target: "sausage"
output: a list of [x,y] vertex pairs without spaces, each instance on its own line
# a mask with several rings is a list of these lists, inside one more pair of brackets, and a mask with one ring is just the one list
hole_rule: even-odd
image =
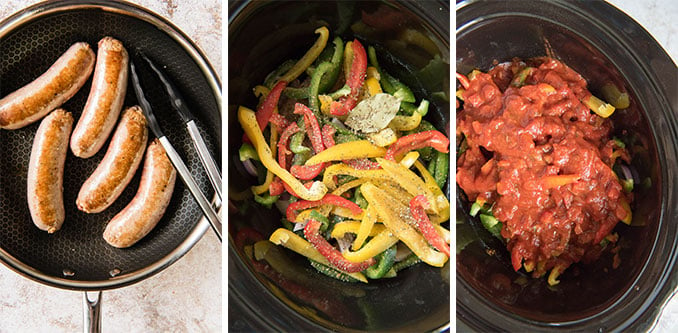
[[21,128],[38,120],[56,108],[60,106],[77,93],[87,80],[92,72],[94,66],[95,56],[89,45],[83,42],[74,44],[44,73],[32,82],[0,99],[0,128],[9,129],[16,129]]
[[85,106],[71,137],[70,147],[74,155],[83,158],[89,158],[98,152],[111,133],[122,108],[127,86],[128,68],[128,54],[121,42],[111,37],[105,37],[99,41],[96,62],[91,89]]
[[30,213],[34,224],[40,229],[52,233],[60,229],[64,221],[65,215],[63,196],[63,177],[65,160],[68,149],[68,143],[74,119],[71,113],[61,109],[57,109],[43,119],[35,135],[30,158],[27,181],[27,197]]
[[156,138],[147,148],[139,189],[131,202],[109,222],[105,229],[103,236],[107,243],[115,247],[124,248],[131,246],[150,232],[162,217],[170,201],[176,180],[176,172],[160,142]]
[[106,209],[117,199],[133,177],[143,157],[148,138],[147,122],[141,109],[136,105],[125,110],[118,125],[104,157],[96,169],[85,182],[79,192],[76,202],[77,209],[87,213],[97,213]]

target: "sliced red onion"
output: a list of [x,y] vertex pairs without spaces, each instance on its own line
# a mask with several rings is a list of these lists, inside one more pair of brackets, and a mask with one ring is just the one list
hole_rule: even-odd
[[300,231],[298,230],[303,230],[306,224],[306,222],[301,222],[303,223],[295,223],[293,230],[293,232]]
[[243,165],[248,173],[251,175],[256,177],[257,175],[257,169],[256,167],[251,160],[252,159],[248,159],[244,161],[243,160]]
[[344,124],[342,121],[337,118],[335,118],[333,117],[331,121],[334,124],[338,127],[345,130],[349,130]]
[[340,252],[343,253],[348,250],[349,250],[352,244],[355,239],[355,235],[350,233],[346,233],[343,237],[337,239],[337,241],[339,248]]
[[283,193],[275,203],[276,208],[284,215],[286,214],[287,207],[288,207],[290,203],[289,200],[289,196],[285,196],[286,193]]
[[630,169],[626,165],[622,164],[620,164],[620,167],[621,169],[625,180],[632,179],[633,179],[633,175]]

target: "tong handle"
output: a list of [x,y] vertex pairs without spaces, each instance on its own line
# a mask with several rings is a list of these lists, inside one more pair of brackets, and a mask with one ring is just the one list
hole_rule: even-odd
[[222,178],[218,168],[204,141],[204,140],[197,127],[194,120],[190,120],[186,125],[193,142],[210,181],[216,192],[220,200],[223,201],[222,194]]
[[197,202],[218,238],[221,243],[222,240],[222,223],[220,218],[210,203],[201,191],[191,174],[179,155],[169,141],[166,136],[163,136],[158,139],[163,146],[170,160],[176,169],[180,177],[191,193]]

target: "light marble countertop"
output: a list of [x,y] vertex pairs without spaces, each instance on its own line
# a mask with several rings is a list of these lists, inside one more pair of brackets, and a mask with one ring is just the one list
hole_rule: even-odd
[[[670,0],[609,0],[608,2],[624,12],[645,28],[659,43],[671,57],[674,63],[678,63],[678,22],[678,1]],[[678,296],[675,296],[667,303],[657,324],[654,328],[652,332],[661,333],[670,333],[678,331]]]
[[[104,292],[102,304],[102,328],[104,332],[220,332],[222,328],[222,268],[221,245],[212,231],[208,230],[201,240],[184,257],[162,272],[131,286]],[[83,293],[49,287],[27,279],[0,264],[0,332],[73,332],[82,331],[82,309]],[[141,5],[170,20],[197,43],[206,54],[217,73],[221,73],[222,64],[221,19],[221,0],[134,0],[130,2]],[[0,20],[23,8],[41,1],[33,0],[2,0],[0,4]]]

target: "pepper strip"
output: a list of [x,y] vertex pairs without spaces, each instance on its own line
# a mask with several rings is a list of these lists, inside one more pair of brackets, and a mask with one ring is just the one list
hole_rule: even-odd
[[337,116],[341,116],[345,115],[354,108],[357,102],[360,90],[364,82],[367,66],[367,57],[365,49],[357,39],[355,39],[351,45],[353,51],[353,55],[351,65],[351,69],[346,80],[346,84],[350,89],[351,91],[348,96],[343,97],[339,99],[338,103],[332,103],[330,111],[331,114]]
[[311,212],[315,210],[317,212],[321,215],[327,217],[331,211],[332,210],[332,206],[328,205],[323,205],[316,209],[313,209],[317,207],[307,209],[301,212],[296,216],[296,220],[290,222],[301,223],[305,223],[310,217]]
[[377,218],[377,213],[372,205],[368,205],[366,209],[365,208],[365,213],[361,221],[359,230],[353,244],[353,248],[357,250],[361,248],[368,236],[372,236],[373,231],[375,231],[375,225]]
[[296,221],[296,211],[300,210],[323,205],[331,205],[345,207],[351,210],[352,213],[357,214],[362,214],[362,209],[358,205],[340,196],[332,194],[327,194],[319,200],[312,201],[306,200],[302,200],[292,203],[287,207],[286,212],[286,216],[289,221]]
[[[331,237],[336,239],[341,238],[347,233],[358,234],[362,222],[351,220],[347,220],[335,224],[333,228],[331,233]],[[387,229],[382,224],[378,224],[373,227],[369,233],[369,236],[374,236]],[[355,244],[353,247],[355,248]]]
[[375,207],[384,224],[394,236],[398,238],[420,258],[429,265],[437,267],[442,267],[449,258],[443,253],[435,251],[431,248],[421,234],[420,234],[403,219],[411,218],[406,207],[400,208],[396,201],[381,190],[371,183],[367,183],[361,186],[361,192],[369,203]]
[[294,80],[310,66],[320,54],[326,46],[329,35],[329,30],[324,26],[315,30],[315,33],[320,35],[314,44],[298,62],[284,75],[279,79],[282,81],[291,82]]
[[360,140],[356,141],[353,141],[337,144],[311,157],[305,164],[308,165],[312,165],[327,162],[343,160],[360,159],[364,158],[383,157],[386,152],[385,148],[374,145],[367,140]]
[[385,155],[385,158],[392,161],[395,161],[395,156],[400,155],[409,151],[419,149],[430,146],[438,151],[445,153],[449,153],[449,139],[443,134],[436,130],[429,130],[400,137],[394,144],[390,146]]
[[376,170],[361,170],[353,168],[345,164],[341,163],[337,163],[325,169],[323,176],[323,182],[327,188],[334,189],[337,187],[333,179],[334,176],[339,175],[347,175],[352,176],[358,178],[364,178],[372,180],[391,180],[390,176],[383,170],[380,169]]
[[352,262],[360,262],[378,255],[398,242],[399,238],[394,235],[395,234],[387,229],[380,232],[364,245],[360,250],[354,251],[345,251],[343,254],[344,258]]
[[310,165],[293,165],[290,170],[291,174],[296,177],[303,180],[310,180],[318,176],[324,167],[324,164],[320,164]]
[[344,162],[350,166],[356,169],[361,170],[367,170],[380,169],[379,164],[373,161],[371,161],[366,158],[361,158],[363,159],[357,159],[345,160]]
[[[277,245],[281,245],[305,257],[325,265],[330,265],[330,262],[310,243],[291,231],[283,228],[279,228],[270,236],[269,241]],[[362,273],[347,273],[351,276],[367,284],[367,280]]]
[[449,256],[450,256],[450,250],[444,239],[437,233],[433,225],[426,214],[425,209],[429,208],[430,204],[426,198],[422,195],[417,195],[409,202],[410,212],[417,222],[415,225],[424,237],[433,247]]
[[388,126],[394,130],[403,131],[408,131],[416,129],[419,125],[422,119],[422,114],[418,112],[414,112],[409,116],[404,116],[396,115],[391,121]]
[[347,183],[343,184],[333,191],[332,194],[337,195],[341,195],[345,192],[366,182],[370,180],[365,178],[364,178],[360,178],[351,181]]
[[303,115],[304,119],[305,126],[309,139],[316,154],[320,153],[325,148],[322,141],[322,136],[318,121],[312,110],[305,105],[300,103],[295,104],[294,114],[298,114]]
[[271,123],[277,127],[277,130],[281,132],[291,124],[292,123],[285,118],[285,117],[276,112],[274,112],[271,117],[270,119],[270,123]]
[[433,215],[431,219],[432,222],[438,224],[449,220],[450,216],[450,204],[447,198],[443,193],[441,189],[438,187],[435,179],[419,161],[415,161],[414,165],[420,173],[425,182],[426,185],[429,189],[434,195],[436,199],[436,204],[439,209],[438,215]]
[[377,158],[377,161],[385,172],[388,174],[391,179],[412,195],[414,196],[422,194],[432,203],[431,208],[434,213],[438,213],[439,211],[435,197],[432,192],[420,178],[412,171],[397,163],[385,159]]
[[[343,217],[351,219],[358,220],[362,219],[364,215],[364,211],[357,213],[350,209],[344,207],[338,206],[337,206],[332,209],[332,214]],[[348,201],[351,202],[353,201]]]
[[328,62],[324,62],[317,66],[313,73],[308,89],[308,99],[310,108],[316,111],[320,111],[320,103],[318,99],[319,89],[322,77],[326,73],[332,68],[332,64]]
[[[274,175],[271,171],[267,169],[266,177],[264,183],[260,185],[251,187],[252,192],[256,195],[260,195],[268,190],[270,193],[270,187],[274,179]],[[269,147],[271,151],[271,158],[274,158],[276,154],[277,141],[278,137],[278,131],[275,127],[271,127],[270,132],[270,143]],[[277,111],[277,107],[274,106],[273,115],[278,115]],[[279,195],[271,193],[271,196]]]
[[256,114],[257,122],[259,127],[262,131],[266,128],[273,113],[278,103],[281,92],[282,92],[288,83],[285,81],[278,81],[270,92],[266,97],[264,101],[257,110]]
[[304,234],[309,241],[327,260],[334,267],[342,271],[350,273],[355,273],[360,272],[375,264],[376,262],[375,258],[370,258],[364,261],[357,263],[346,260],[339,251],[335,248],[324,238],[319,234],[320,222],[313,219],[309,219],[304,229]]
[[287,168],[287,155],[292,154],[287,148],[288,141],[291,136],[296,133],[300,130],[296,123],[293,122],[284,130],[278,142],[278,163],[280,167],[286,170]]
[[263,165],[277,176],[304,200],[318,200],[322,198],[327,191],[327,187],[323,183],[315,182],[307,189],[304,185],[287,171],[279,165],[271,155],[271,151],[266,143],[261,130],[257,124],[256,117],[253,111],[245,107],[240,106],[238,112],[238,119],[247,136],[251,139],[253,144],[256,149],[260,159]]

